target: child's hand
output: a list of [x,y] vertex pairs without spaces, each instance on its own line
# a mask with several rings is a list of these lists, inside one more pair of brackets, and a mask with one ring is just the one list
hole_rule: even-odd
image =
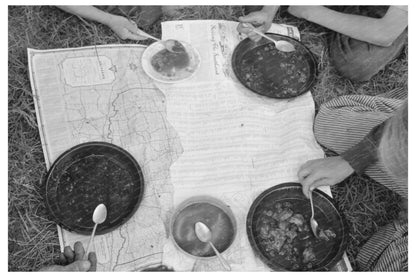
[[321,159],[317,159],[308,161],[301,166],[298,172],[299,181],[302,185],[302,189],[305,196],[309,199],[309,192],[320,186],[331,186],[339,183],[352,174],[354,170],[349,163],[339,156],[334,156]]
[[136,40],[144,40],[148,38],[138,35],[139,30],[135,22],[131,21],[124,17],[115,15],[112,15],[111,19],[109,20],[107,25],[123,40],[127,39]]
[[84,259],[85,250],[81,242],[77,241],[74,245],[74,251],[70,246],[66,246],[63,253],[60,254],[60,265],[54,265],[42,268],[40,271],[96,271],[97,259],[95,252],[89,252],[88,259]]
[[252,29],[250,28],[245,27],[242,23],[251,23],[258,30],[264,33],[268,30],[270,29],[274,15],[261,10],[262,11],[256,11],[251,13],[246,16],[243,16],[239,18],[240,23],[237,28],[238,31],[247,35],[250,39],[254,41],[258,41],[261,37],[261,36],[250,30]]

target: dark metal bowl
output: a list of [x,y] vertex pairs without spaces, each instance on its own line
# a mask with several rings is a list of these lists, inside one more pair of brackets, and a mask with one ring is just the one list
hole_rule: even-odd
[[107,208],[107,220],[97,226],[96,234],[103,234],[111,231],[123,224],[133,215],[138,208],[144,193],[144,182],[142,172],[138,163],[127,151],[113,144],[102,142],[88,142],[76,146],[68,150],[58,157],[47,173],[45,184],[45,198],[48,211],[54,221],[65,229],[82,234],[90,234],[94,226],[92,218],[95,207],[103,202]]
[[[284,84],[276,83],[276,79],[280,79],[282,75],[280,73],[284,72],[289,77],[292,75],[283,70],[279,69],[281,60],[278,55],[271,56],[269,59],[261,60],[261,62],[256,60],[256,53],[263,50],[267,44],[274,48],[273,42],[264,38],[260,39],[259,41],[255,42],[247,38],[241,41],[236,47],[233,52],[232,59],[232,68],[237,78],[245,87],[258,94],[272,98],[283,99],[295,97],[303,94],[310,90],[315,83],[317,78],[317,63],[311,51],[303,44],[297,40],[286,36],[268,33],[267,35],[277,40],[284,40],[292,43],[297,50],[286,54],[298,56],[307,64],[306,81],[300,85],[296,90],[296,92],[289,95],[284,93],[285,89]],[[259,70],[263,72],[262,77],[256,77],[257,85],[252,82],[247,81],[244,71],[244,60],[253,60],[250,64],[255,63]],[[278,86],[270,90],[269,84],[274,83]],[[297,79],[293,79],[295,82]]]
[[[273,257],[266,250],[260,242],[258,227],[261,222],[259,222],[259,214],[268,206],[272,203],[282,202],[290,202],[295,206],[292,208],[302,214],[309,224],[309,220],[311,213],[309,200],[303,195],[301,185],[297,183],[284,183],[270,188],[259,195],[252,204],[247,217],[247,232],[250,243],[256,255],[267,265],[272,269],[276,271],[282,271],[293,270],[293,263],[286,260],[283,256],[277,255]],[[335,232],[336,236],[330,244],[323,244],[323,247],[319,249],[313,249],[317,257],[321,258],[315,263],[311,269],[302,264],[297,264],[298,268],[294,271],[323,271],[330,270],[342,257],[347,245],[348,231],[348,227],[344,216],[340,213],[332,199],[322,191],[313,190],[313,198],[315,210],[315,217],[322,228],[330,228]]]

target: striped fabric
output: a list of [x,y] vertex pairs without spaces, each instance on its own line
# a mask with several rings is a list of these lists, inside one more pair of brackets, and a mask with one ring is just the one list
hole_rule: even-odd
[[[343,153],[362,140],[368,133],[371,129],[391,117],[398,108],[404,103],[407,98],[407,90],[400,88],[388,93],[376,96],[358,95],[343,96],[332,100],[322,105],[318,114],[315,120],[314,130],[317,141],[326,147],[338,153]],[[396,221],[381,228],[363,247],[358,254],[357,260],[360,270],[367,271],[408,271],[408,231],[407,220]],[[407,199],[407,183],[403,180],[399,180],[389,176],[381,163],[377,163],[368,167],[365,172],[368,176],[387,187],[395,191]]]
[[363,247],[360,251],[357,257],[357,262],[360,270],[367,271],[408,271],[408,226],[407,222],[401,221],[402,222],[396,221],[383,227],[374,235],[370,239]]
[[[317,140],[320,144],[337,153],[342,153],[350,148],[362,140],[372,128],[390,118],[399,107],[403,104],[407,97],[407,90],[400,88],[388,93],[376,96],[360,95],[354,95],[342,96],[323,104],[320,109],[315,121],[314,131]],[[407,198],[407,185],[405,181],[389,176],[385,168],[379,161],[375,164],[370,166],[364,171],[368,176],[404,197]]]

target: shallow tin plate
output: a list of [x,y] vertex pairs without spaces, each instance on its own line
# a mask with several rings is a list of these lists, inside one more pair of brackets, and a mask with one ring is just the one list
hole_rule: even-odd
[[[252,204],[247,217],[247,232],[250,243],[256,255],[266,264],[272,269],[278,271],[288,270],[301,271],[321,271],[330,270],[342,257],[347,245],[348,229],[344,216],[340,213],[332,199],[320,190],[313,190],[313,196],[315,211],[315,217],[320,226],[325,229],[330,227],[337,236],[328,243],[319,244],[319,249],[313,249],[318,260],[310,269],[302,264],[295,264],[286,260],[284,256],[276,255],[271,256],[270,252],[265,249],[260,242],[259,230],[263,223],[260,219],[260,214],[271,206],[278,203],[289,202],[293,205],[293,212],[302,214],[308,223],[311,213],[309,200],[302,194],[302,186],[297,183],[285,183],[270,188],[259,195]],[[296,244],[297,237],[294,241]]]
[[65,229],[83,234],[90,234],[94,226],[92,219],[93,212],[96,206],[101,203],[105,204],[108,212],[106,221],[97,227],[96,234],[104,234],[116,228],[126,222],[138,208],[144,193],[144,182],[141,169],[137,162],[127,151],[113,144],[102,142],[88,142],[74,147],[60,155],[49,170],[46,177],[45,191],[46,205],[49,212],[55,222]]
[[231,209],[218,199],[207,196],[197,196],[189,199],[180,204],[173,215],[171,225],[171,234],[174,243],[182,252],[195,258],[206,259],[215,257],[215,254],[208,243],[201,242],[196,236],[194,227],[197,222],[202,222],[212,231],[212,242],[218,250],[221,253],[229,249],[235,237],[236,231],[236,222]]
[[232,68],[238,80],[246,87],[252,91],[261,95],[273,98],[284,99],[299,96],[310,90],[316,81],[317,69],[317,64],[313,55],[305,45],[295,39],[285,36],[268,33],[269,36],[277,40],[285,40],[295,45],[296,51],[290,52],[284,52],[277,50],[272,42],[264,38],[256,42],[247,38],[240,42],[233,51],[232,62]]
[[179,41],[184,47],[189,58],[189,63],[187,67],[181,69],[175,70],[174,74],[169,74],[162,72],[157,71],[152,64],[152,60],[157,54],[167,50],[166,49],[162,42],[159,41],[154,43],[147,47],[142,56],[142,65],[143,69],[148,76],[153,79],[159,82],[166,83],[175,83],[179,82],[184,81],[191,78],[197,71],[200,65],[201,61],[200,56],[198,52],[193,46],[188,43],[181,41]]

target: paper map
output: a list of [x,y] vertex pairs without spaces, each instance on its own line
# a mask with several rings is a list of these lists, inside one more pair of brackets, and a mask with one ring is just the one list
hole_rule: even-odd
[[[259,96],[249,91],[237,82],[231,67],[231,57],[233,49],[242,38],[236,31],[237,22],[208,20],[204,21],[175,21],[162,23],[163,38],[173,38],[189,42],[197,49],[201,56],[202,63],[196,75],[185,82],[174,84],[161,84],[148,78],[141,68],[141,56],[146,47],[139,45],[107,45],[67,49],[39,50],[28,49],[30,75],[43,150],[48,168],[61,153],[78,144],[89,141],[106,141],[122,147],[134,157],[142,168],[145,182],[145,194],[138,210],[130,220],[115,231],[96,237],[93,247],[98,257],[98,271],[136,271],[163,263],[179,271],[201,271],[222,270],[218,260],[200,261],[185,255],[174,246],[169,235],[170,216],[177,205],[189,197],[199,195],[209,195],[217,198],[229,205],[237,221],[237,234],[234,242],[224,255],[235,271],[270,271],[252,252],[245,231],[246,215],[253,200],[264,190],[279,183],[297,181],[296,173],[300,165],[310,159],[323,157],[323,151],[316,143],[313,133],[314,104],[310,92],[293,100],[277,100]],[[79,240],[86,244],[89,237],[76,234],[58,228],[62,247]],[[299,36],[298,29],[275,25],[275,32]]]

